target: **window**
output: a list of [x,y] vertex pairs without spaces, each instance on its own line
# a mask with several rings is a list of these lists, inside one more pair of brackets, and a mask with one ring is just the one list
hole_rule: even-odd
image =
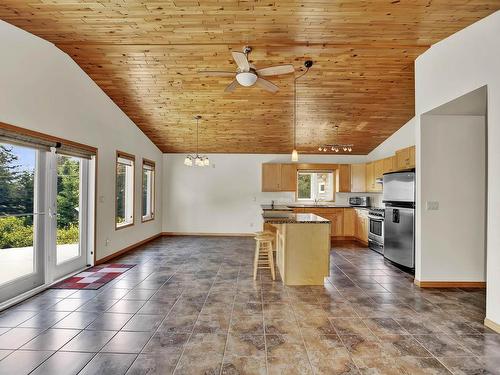
[[116,167],[116,204],[115,223],[117,229],[133,225],[134,221],[134,172],[135,156],[119,152],[117,152]]
[[310,200],[332,201],[334,198],[334,183],[333,172],[329,171],[310,172],[308,171],[299,171],[298,174],[297,187],[298,185],[297,194],[297,199],[305,201]]
[[155,191],[155,163],[149,160],[143,159],[142,172],[142,220],[143,222],[155,219],[154,218],[154,207],[155,201],[154,197]]

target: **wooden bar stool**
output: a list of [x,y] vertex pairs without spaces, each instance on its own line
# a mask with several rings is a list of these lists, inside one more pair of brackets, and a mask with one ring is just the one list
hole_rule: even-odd
[[268,236],[271,238],[272,242],[273,251],[275,252],[276,250],[276,243],[275,245],[276,239],[276,235],[274,232],[267,230],[262,231],[254,232],[254,236]]
[[254,261],[254,280],[256,280],[257,274],[257,269],[271,269],[272,280],[275,280],[275,268],[274,263],[272,242],[274,237],[273,233],[265,233],[259,232],[254,238],[256,242],[256,245]]

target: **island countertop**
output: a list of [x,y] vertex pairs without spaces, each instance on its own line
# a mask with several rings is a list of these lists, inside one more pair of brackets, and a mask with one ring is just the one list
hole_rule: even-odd
[[264,223],[273,224],[298,224],[302,223],[307,224],[325,224],[330,223],[330,221],[320,216],[314,214],[306,213],[294,213],[266,211],[263,214]]

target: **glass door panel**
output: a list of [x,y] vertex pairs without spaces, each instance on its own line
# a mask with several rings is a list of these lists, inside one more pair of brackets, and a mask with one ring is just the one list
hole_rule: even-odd
[[78,257],[81,255],[80,244],[80,208],[81,204],[80,200],[81,180],[80,168],[81,160],[77,158],[63,155],[57,155],[57,194],[56,201],[57,207],[56,224],[56,240],[57,244],[56,249],[56,264],[60,264]]
[[83,268],[87,263],[87,252],[86,248],[87,238],[87,224],[88,160],[60,154],[50,153],[52,169],[55,173],[49,195],[50,205],[52,211],[49,233],[49,253],[56,255],[50,257],[52,281]]
[[43,214],[39,208],[43,206],[40,197],[41,185],[43,185],[44,157],[41,152],[31,148],[18,146],[0,142],[0,302],[22,293],[43,283],[43,243],[40,239],[40,230],[43,230]]

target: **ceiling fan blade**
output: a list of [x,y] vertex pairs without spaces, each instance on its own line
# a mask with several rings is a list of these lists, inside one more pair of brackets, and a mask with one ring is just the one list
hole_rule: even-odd
[[257,85],[266,90],[273,93],[277,92],[279,90],[278,86],[277,86],[271,82],[266,80],[259,77],[256,82]]
[[202,74],[208,76],[234,76],[235,74],[234,72],[218,71],[200,71],[197,73]]
[[294,69],[293,65],[289,64],[285,65],[281,65],[268,67],[260,69],[256,71],[259,76],[273,76],[277,75],[293,73]]
[[244,53],[240,52],[232,51],[232,55],[234,60],[241,71],[243,71],[247,72],[250,70],[250,66],[247,57]]
[[233,80],[225,89],[224,91],[227,92],[233,92],[238,85],[239,87],[239,83],[235,80]]

